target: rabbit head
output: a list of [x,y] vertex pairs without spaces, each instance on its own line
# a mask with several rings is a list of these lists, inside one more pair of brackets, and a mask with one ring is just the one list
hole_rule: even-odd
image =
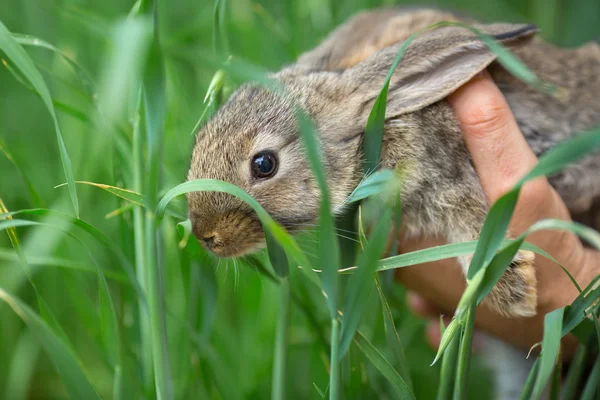
[[[187,179],[211,178],[223,180],[239,186],[256,199],[276,221],[292,232],[314,224],[317,219],[320,195],[316,181],[305,157],[294,110],[297,105],[314,120],[318,134],[333,210],[338,213],[361,178],[362,154],[361,147],[364,130],[370,112],[401,44],[396,44],[380,51],[356,65],[343,71],[309,71],[305,68],[289,67],[272,76],[285,88],[285,95],[277,94],[255,84],[246,85],[239,89],[198,134]],[[390,82],[387,103],[386,120],[396,119],[443,99],[493,62],[496,56],[473,34],[463,28],[450,26],[421,35],[408,47]],[[194,233],[205,246],[219,256],[236,256],[248,253],[264,245],[264,235],[258,218],[248,205],[231,195],[215,192],[195,192],[188,194],[189,213]],[[527,25],[492,24],[478,27],[508,45],[522,44],[536,32],[535,27]]]

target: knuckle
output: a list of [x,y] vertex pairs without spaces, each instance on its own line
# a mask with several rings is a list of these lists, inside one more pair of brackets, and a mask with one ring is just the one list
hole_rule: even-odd
[[524,185],[520,192],[521,201],[529,207],[538,209],[539,210],[545,210],[550,207],[553,199],[549,184],[545,178],[538,178]]
[[468,111],[459,117],[463,128],[466,134],[477,135],[488,135],[499,131],[506,127],[509,122],[509,113],[504,102],[494,96],[490,96],[480,102],[475,106],[471,107]]
[[519,216],[520,223],[522,225],[520,230],[524,230],[536,222],[546,218],[553,217],[554,211],[554,197],[547,181],[544,177],[526,184],[521,190],[515,214]]

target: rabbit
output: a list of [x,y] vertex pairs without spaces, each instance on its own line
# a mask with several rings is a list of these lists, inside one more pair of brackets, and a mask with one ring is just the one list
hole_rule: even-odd
[[[600,124],[600,103],[595,97],[600,91],[600,45],[591,43],[576,49],[559,49],[536,37],[537,27],[525,24],[492,23],[473,25],[508,47],[540,77],[563,88],[567,99],[559,99],[530,87],[513,77],[495,60],[496,56],[474,34],[460,27],[448,26],[421,34],[408,47],[392,78],[389,88],[380,168],[392,168],[402,172],[403,181],[401,193],[403,226],[410,235],[441,236],[453,243],[478,239],[489,206],[463,140],[456,117],[445,98],[486,68],[505,96],[527,141],[538,156],[580,131]],[[286,88],[284,96],[252,83],[241,86],[197,134],[187,179],[213,178],[233,183],[248,192],[289,232],[294,233],[317,220],[320,194],[314,175],[305,157],[294,110],[296,104],[314,120],[320,142],[333,213],[337,216],[343,212],[346,199],[362,180],[362,140],[367,119],[393,61],[404,41],[414,32],[441,20],[465,20],[443,11],[425,9],[408,11],[389,8],[361,13],[336,29],[315,49],[299,57],[297,63],[285,67],[270,76]],[[240,256],[264,247],[265,240],[260,221],[248,205],[231,195],[214,192],[191,192],[187,197],[194,234],[205,247],[220,257]],[[485,300],[491,308],[504,315],[523,317],[535,315],[537,300],[533,253],[521,251]],[[600,197],[600,158],[596,153],[549,179],[573,214],[586,213]],[[464,273],[468,269],[470,257],[460,257]]]

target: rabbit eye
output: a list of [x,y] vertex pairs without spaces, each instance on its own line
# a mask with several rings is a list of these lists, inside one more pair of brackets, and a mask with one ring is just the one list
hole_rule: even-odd
[[277,170],[277,159],[272,152],[261,152],[253,157],[251,164],[251,169],[254,177],[261,179],[269,178],[275,174]]

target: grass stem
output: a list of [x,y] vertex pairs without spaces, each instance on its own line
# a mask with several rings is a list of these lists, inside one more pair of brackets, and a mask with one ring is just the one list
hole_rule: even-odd
[[339,320],[336,318],[332,319],[331,342],[330,367],[330,400],[336,400],[340,399],[340,370],[339,359],[338,352],[339,354],[340,336],[340,327]]
[[453,393],[455,374],[455,368],[458,352],[460,340],[459,335],[455,335],[451,341],[446,351],[443,356],[440,374],[440,384],[438,388],[437,400],[446,400],[451,398]]
[[471,357],[472,343],[474,328],[475,309],[476,305],[473,301],[468,307],[461,330],[459,351],[458,358],[458,362],[454,387],[454,400],[467,399],[468,378]]
[[290,289],[289,278],[283,278],[280,282],[280,303],[279,317],[277,323],[273,375],[271,400],[282,400],[286,398],[285,393],[286,388],[287,360],[288,330],[289,322],[290,300]]
[[[144,303],[140,297],[138,300],[139,324],[141,348],[141,364],[144,391],[150,394],[153,378],[152,351],[150,325],[149,315]],[[134,207],[133,212],[133,225],[135,256],[135,263],[137,279],[142,290],[147,294],[147,288],[144,233],[144,219],[142,207]],[[139,119],[139,115],[134,125],[132,142],[133,148],[133,187],[135,191],[141,192],[143,188],[143,154]]]

